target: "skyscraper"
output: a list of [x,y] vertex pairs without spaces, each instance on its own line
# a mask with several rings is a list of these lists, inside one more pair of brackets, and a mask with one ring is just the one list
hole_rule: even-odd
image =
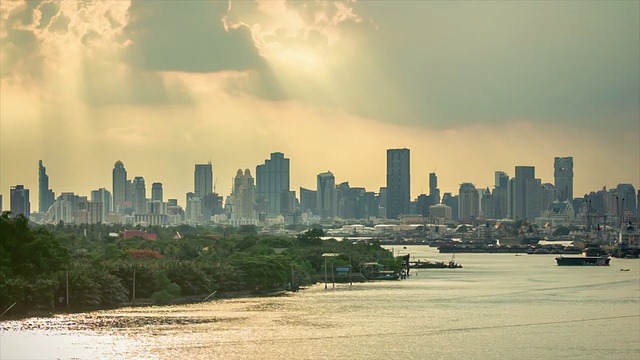
[[409,149],[404,148],[402,149],[387,149],[387,193],[386,214],[387,218],[396,219],[402,214],[409,214],[411,198],[410,197],[410,153]]
[[255,189],[254,180],[249,169],[245,169],[244,173],[240,168],[234,180],[234,187],[233,192],[235,204],[235,208],[234,215],[236,219],[255,219],[254,210]]
[[108,215],[112,210],[112,206],[111,195],[109,191],[104,188],[99,188],[101,189],[91,191],[91,202],[93,203],[98,202],[102,203],[102,214],[101,221],[105,221]]
[[429,196],[431,205],[440,203],[440,190],[438,189],[437,182],[437,177],[436,173],[430,173],[429,176]]
[[39,160],[39,213],[45,213],[54,202],[55,198],[54,192],[49,189],[49,178],[46,173],[46,169],[43,165],[42,160]]
[[21,214],[28,218],[30,217],[30,204],[29,189],[25,189],[23,185],[18,185],[10,187],[10,211],[15,215]]
[[555,157],[554,162],[554,175],[557,200],[560,201],[573,201],[573,157]]
[[509,176],[505,172],[499,171],[495,171],[495,183],[494,188],[492,193],[493,205],[493,213],[489,216],[496,219],[503,219],[507,218],[508,214],[509,196]]
[[334,175],[328,171],[317,175],[317,198],[316,202],[318,215],[324,218],[334,218],[337,214],[337,195]]
[[127,173],[122,162],[118,160],[115,164],[112,174],[113,188],[112,187],[113,195],[113,208],[114,212],[120,213],[124,213],[124,208],[123,204],[127,201]]
[[468,219],[477,218],[479,215],[479,194],[477,190],[473,184],[469,183],[464,183],[460,185],[458,198],[459,200],[459,219]]
[[526,219],[532,221],[541,215],[542,210],[549,204],[544,203],[542,192],[542,184],[540,179],[535,179],[535,168],[532,166],[515,166],[515,177],[513,182],[512,201],[512,218],[520,220]]
[[637,213],[637,207],[635,193],[637,192],[632,184],[617,184],[616,191],[621,201],[620,206],[623,214],[625,210],[630,212],[634,214]]
[[138,214],[142,214],[146,213],[146,191],[145,182],[143,177],[138,176],[134,178],[133,183],[134,192],[133,197],[133,207],[134,213]]
[[152,195],[151,197],[152,201],[158,201],[162,202],[163,200],[163,188],[162,183],[157,182],[152,184]]
[[317,214],[317,191],[312,190],[300,187],[300,208],[302,212],[306,212],[310,211],[314,214]]
[[283,209],[290,206],[283,206],[282,201],[284,191],[284,198],[289,197],[290,187],[290,160],[284,157],[284,153],[276,152],[270,154],[270,159],[265,160],[266,163],[256,166],[256,185],[257,195],[267,201],[267,217],[274,217],[281,214]]
[[196,197],[203,197],[209,194],[213,193],[213,174],[212,165],[210,162],[207,164],[195,164],[194,181],[194,193]]

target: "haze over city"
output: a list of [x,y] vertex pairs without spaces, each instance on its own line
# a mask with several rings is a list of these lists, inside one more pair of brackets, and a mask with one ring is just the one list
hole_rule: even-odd
[[[477,188],[492,187],[498,169],[513,177],[515,165],[535,166],[537,178],[553,183],[553,157],[570,156],[574,158],[574,196],[626,182],[640,189],[640,4],[636,2],[309,2],[194,2],[152,1],[71,2],[5,1],[0,3],[1,76],[0,107],[0,192],[8,209],[9,187],[20,183],[35,192],[38,186],[38,160],[44,161],[53,191],[86,194],[100,187],[110,188],[114,162],[123,161],[131,178],[142,175],[148,182],[163,182],[166,197],[184,201],[185,192],[193,190],[193,165],[212,162],[217,193],[228,196],[237,168],[253,170],[275,151],[291,159],[291,190],[316,187],[316,175],[329,170],[340,181],[375,191],[386,184],[386,148],[411,148],[411,199],[428,190],[428,173],[437,172],[440,191],[456,193],[462,182],[473,182]],[[32,208],[37,208],[37,196],[32,196]]]

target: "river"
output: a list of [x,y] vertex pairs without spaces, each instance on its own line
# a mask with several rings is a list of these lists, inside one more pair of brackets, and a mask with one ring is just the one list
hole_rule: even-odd
[[[456,261],[464,266],[460,269],[425,269],[414,271],[408,280],[328,285],[321,284],[280,297],[227,299],[189,305],[161,307],[139,307],[0,322],[0,359],[389,359],[393,358],[416,359],[640,359],[640,261],[636,259],[613,259],[608,267],[560,267],[555,265],[554,255],[474,254],[456,254]],[[417,259],[450,260],[452,254],[438,254],[436,249],[425,246],[395,246],[395,254],[410,254]]]

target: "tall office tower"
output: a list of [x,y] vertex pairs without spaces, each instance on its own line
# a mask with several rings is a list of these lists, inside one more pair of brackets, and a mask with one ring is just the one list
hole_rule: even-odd
[[[540,211],[546,210],[548,208],[548,204],[552,203],[557,200],[557,189],[553,184],[549,183],[541,184],[540,193]],[[568,202],[571,203],[571,201]]]
[[157,182],[152,184],[152,194],[151,200],[154,201],[158,201],[162,202],[163,200],[163,187],[162,183]]
[[479,216],[483,218],[495,218],[495,202],[492,194],[488,187],[484,191],[480,191],[481,194],[479,194],[480,198],[480,211]]
[[506,172],[500,171],[496,171],[495,174],[495,187],[498,188],[502,188],[507,189],[509,184],[509,177]]
[[312,190],[300,187],[300,208],[302,212],[312,212],[313,214],[317,214],[317,191]]
[[509,179],[508,175],[504,172],[500,171],[495,171],[495,184],[494,188],[492,192],[493,206],[493,213],[490,217],[497,219],[504,219],[508,217],[509,193]]
[[113,196],[113,208],[114,212],[119,213],[124,213],[124,204],[127,200],[127,173],[122,162],[118,160],[115,164],[112,174],[112,180],[113,184],[112,188]]
[[459,196],[457,195],[453,196],[452,194],[447,192],[443,194],[442,200],[442,204],[444,204],[450,207],[451,207],[452,220],[458,220],[459,218],[459,201],[458,203]]
[[133,196],[133,209],[134,213],[138,214],[142,214],[146,213],[146,191],[145,182],[143,177],[138,176],[134,178],[133,183],[133,189],[134,187]]
[[2,196],[0,193],[0,212],[1,212],[5,211],[3,209]]
[[402,149],[387,149],[387,183],[386,187],[387,191],[386,216],[391,219],[397,219],[402,214],[409,214],[411,201],[410,194],[410,153],[409,149],[404,148]]
[[573,199],[573,157],[555,157],[554,162],[554,175],[557,200],[562,202],[567,201],[571,202]]
[[39,160],[39,212],[44,214],[54,202],[55,198],[54,192],[49,188],[49,178],[46,173],[46,169],[43,165],[42,160]]
[[317,175],[317,213],[322,218],[332,218],[337,216],[337,195],[334,175],[328,171]]
[[71,205],[69,201],[58,198],[54,204],[54,218],[57,223],[63,222],[61,223],[69,224],[73,223],[73,214]]
[[431,205],[438,204],[440,203],[440,191],[437,186],[437,177],[435,173],[430,173],[429,176],[429,197],[431,201]]
[[71,207],[71,212],[74,213],[78,210],[80,209],[80,208],[78,204],[80,200],[80,197],[72,192],[63,192],[58,196],[58,200],[67,201]]
[[203,218],[202,213],[203,213],[202,208],[202,198],[197,196],[193,193],[187,193],[186,203],[187,203],[186,207],[185,216],[186,220],[188,220],[196,222],[200,222]]
[[270,154],[270,159],[265,160],[266,163],[256,166],[256,185],[257,195],[266,201],[267,213],[267,217],[274,217],[281,214],[283,207],[281,203],[284,192],[287,194],[283,196],[289,196],[290,186],[290,160],[284,157],[284,153],[276,152]]
[[28,219],[30,216],[30,202],[29,189],[25,189],[23,185],[18,185],[10,187],[10,211],[15,215],[22,214]]
[[195,164],[194,181],[194,192],[195,196],[199,197],[203,197],[209,194],[213,193],[213,173],[211,161],[207,164]]
[[534,200],[527,196],[531,191],[532,183],[535,178],[535,167],[531,166],[515,166],[515,174],[512,197],[513,209],[512,217],[519,220],[526,219],[533,220],[527,212],[527,205]]
[[548,204],[543,204],[542,189],[542,181],[535,178],[535,167],[531,166],[516,166],[516,175],[513,181],[513,194],[512,192],[513,211],[512,215],[514,219],[532,221],[541,214],[542,210],[546,209]]
[[254,209],[255,195],[255,190],[254,179],[251,174],[249,169],[245,169],[244,174],[241,169],[239,169],[234,180],[234,187],[233,192],[235,203],[235,218],[240,219],[255,219]]
[[103,212],[101,221],[106,221],[108,215],[112,210],[111,199],[111,195],[109,191],[104,188],[99,188],[101,189],[91,191],[91,202],[98,202],[102,203],[102,210]]
[[105,214],[104,209],[104,203],[97,201],[92,201],[88,203],[87,218],[87,223],[92,224],[98,224],[104,222],[105,219],[104,214]]
[[469,183],[464,183],[460,185],[458,198],[459,202],[459,219],[466,219],[477,218],[479,215],[479,194],[477,190],[473,184]]
[[623,215],[625,210],[635,214],[637,213],[637,206],[635,194],[636,192],[634,186],[631,184],[617,184],[616,191],[619,197],[620,197],[624,200],[620,204],[622,211]]

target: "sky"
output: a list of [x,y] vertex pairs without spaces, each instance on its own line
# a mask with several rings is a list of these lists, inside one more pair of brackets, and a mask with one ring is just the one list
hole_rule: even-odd
[[436,172],[441,192],[457,193],[461,182],[471,182],[479,188],[493,187],[495,170],[515,176],[515,166],[534,166],[542,183],[553,183],[553,157],[574,157],[574,197],[627,182],[640,189],[640,1],[491,2],[387,1],[125,1],[0,1],[0,193],[8,210],[10,187],[21,183],[31,190],[31,209],[38,207],[38,160],[44,161],[53,191],[90,195],[91,189],[112,188],[113,163],[121,159],[130,177],[144,176],[149,194],[151,182],[163,182],[165,198],[177,198],[184,207],[185,192],[193,191],[194,165],[212,161],[217,192],[227,197],[237,169],[254,169],[274,152],[283,152],[291,161],[291,190],[316,189],[316,174],[331,170],[338,183],[344,182],[376,192],[386,184],[386,149],[408,147],[411,151],[411,198],[428,191],[428,173]]

